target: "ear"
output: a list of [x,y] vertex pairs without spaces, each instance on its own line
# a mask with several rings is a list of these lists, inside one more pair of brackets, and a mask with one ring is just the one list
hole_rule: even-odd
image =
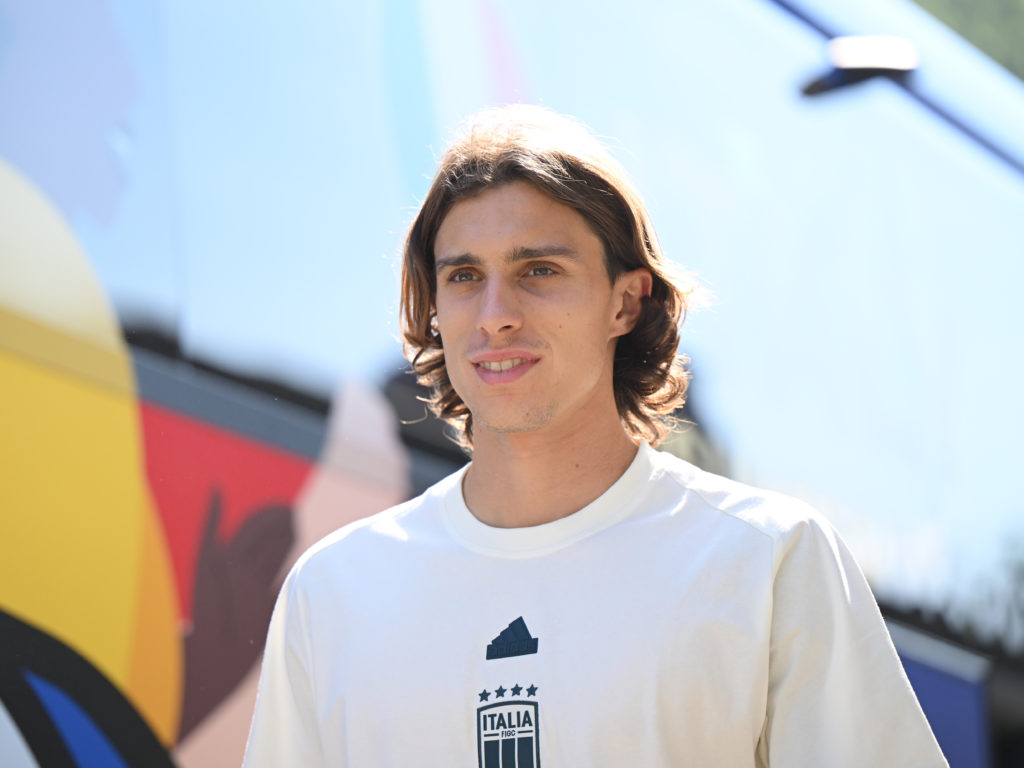
[[621,275],[617,278],[613,287],[613,297],[615,301],[616,313],[612,321],[611,338],[619,337],[627,334],[635,327],[643,307],[643,299],[651,295],[653,279],[648,269],[644,268],[638,268]]

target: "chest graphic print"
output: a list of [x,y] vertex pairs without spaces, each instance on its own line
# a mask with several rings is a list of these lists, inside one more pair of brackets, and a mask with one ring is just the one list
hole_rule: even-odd
[[[517,682],[507,689],[502,683],[491,690],[485,689],[476,694],[479,705],[476,710],[477,726],[478,758],[480,768],[540,768],[539,735],[539,707],[537,699],[538,686],[534,684],[524,687]],[[539,640],[531,634],[522,616],[513,621],[486,646],[485,659],[489,661],[538,653]],[[496,671],[501,665],[494,665]]]
[[486,659],[491,660],[523,655],[536,654],[538,649],[539,640],[531,635],[522,615],[508,625],[486,648]]
[[[486,702],[477,708],[478,759],[480,768],[540,768],[539,741],[539,706],[535,698],[539,687],[532,685],[525,688],[517,683],[510,688],[500,685],[492,691],[486,689],[477,694],[480,702]],[[493,695],[495,702],[489,702]],[[505,701],[506,696],[512,697]]]

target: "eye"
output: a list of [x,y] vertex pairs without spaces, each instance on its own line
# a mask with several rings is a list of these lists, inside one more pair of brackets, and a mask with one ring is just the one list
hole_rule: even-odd
[[448,275],[448,282],[455,283],[463,283],[472,281],[476,279],[474,274],[468,270],[456,270]]
[[544,277],[556,274],[555,269],[547,265],[539,264],[531,265],[527,271],[527,276],[532,277]]

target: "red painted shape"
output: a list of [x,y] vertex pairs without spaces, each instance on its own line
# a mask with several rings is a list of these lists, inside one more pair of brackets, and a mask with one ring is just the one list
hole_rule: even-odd
[[200,544],[214,490],[219,490],[222,514],[218,534],[221,540],[229,540],[250,515],[260,508],[280,504],[293,506],[313,464],[305,458],[142,400],[140,404],[148,481],[162,520],[177,582],[181,618],[188,623],[192,620],[195,576]]

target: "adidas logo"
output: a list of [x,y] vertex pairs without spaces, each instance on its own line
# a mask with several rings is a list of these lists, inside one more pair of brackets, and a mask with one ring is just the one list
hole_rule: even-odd
[[521,615],[507,626],[486,648],[486,660],[533,654],[538,652],[538,638],[532,637]]

